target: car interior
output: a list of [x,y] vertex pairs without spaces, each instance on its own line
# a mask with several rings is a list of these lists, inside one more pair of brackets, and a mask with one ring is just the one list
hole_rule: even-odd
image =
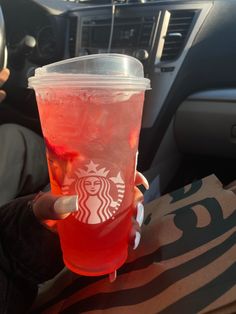
[[[34,91],[28,87],[28,78],[34,75],[36,68],[64,59],[101,53],[111,53],[124,54],[137,58],[143,65],[145,77],[151,80],[151,89],[146,91],[139,145],[138,170],[146,176],[150,184],[150,190],[145,193],[145,201],[149,202],[163,195],[214,173],[225,186],[236,179],[236,21],[235,17],[236,7],[236,0],[0,0],[0,68],[9,67],[11,75],[3,87],[8,96],[0,106],[0,125],[6,123],[15,123],[25,126],[43,137],[40,123]],[[59,295],[65,278],[69,281],[75,278],[66,272],[58,277],[58,285],[53,282],[44,288],[43,284],[35,304],[35,308],[42,303],[47,291],[55,289],[55,295]],[[182,233],[188,227],[181,218],[178,222]]]
[[[158,179],[160,189],[158,193],[163,194],[214,172],[225,185],[235,179],[236,167],[235,159],[236,155],[236,63],[235,18],[236,0],[164,0],[160,1],[144,0],[112,0],[67,0],[2,0],[1,37],[0,48],[3,53],[0,61],[3,67],[4,62],[12,73],[5,87],[7,94],[6,102],[8,110],[6,121],[12,118],[40,134],[41,132],[34,92],[28,88],[27,79],[33,75],[36,68],[60,60],[73,57],[99,53],[118,53],[130,55],[140,60],[144,67],[145,76],[151,80],[151,90],[146,92],[139,149],[138,169],[152,181]],[[4,110],[1,117],[4,121]]]

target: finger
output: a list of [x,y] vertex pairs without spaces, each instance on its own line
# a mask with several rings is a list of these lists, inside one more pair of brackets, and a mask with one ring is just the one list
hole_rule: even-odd
[[1,72],[0,70],[0,86],[4,84],[7,80],[9,78],[10,72],[8,68],[4,68]]
[[54,204],[54,211],[55,213],[60,215],[63,214],[72,213],[70,212],[78,211],[78,196],[76,195],[72,195],[74,196],[64,196],[57,199]]
[[64,219],[65,218],[72,212],[78,209],[78,200],[77,196],[65,196],[61,197],[53,195],[49,192],[48,193],[44,193],[40,195],[34,200],[33,205],[33,210],[35,215],[40,221],[49,219],[52,220]]
[[133,200],[134,199],[133,203],[133,207],[136,207],[138,202],[142,202],[144,201],[144,197],[142,192],[135,186],[134,189],[134,196]]
[[137,205],[137,211],[136,220],[140,228],[142,226],[144,218],[144,207],[142,203],[140,201]]
[[0,104],[6,97],[6,92],[2,90],[0,90]]
[[142,203],[140,202],[139,201],[136,205],[136,218],[133,217],[132,220],[132,229],[130,235],[130,241],[129,239],[130,246],[132,246],[134,250],[137,248],[140,242],[141,236],[141,228],[144,218],[144,207]]
[[132,206],[133,208],[133,216],[135,217],[135,221],[138,214],[138,204],[143,202],[144,201],[144,197],[141,191],[136,187],[134,189],[134,197]]
[[144,175],[137,171],[136,170],[135,183],[136,186],[143,185],[147,191],[149,188],[149,184],[147,180]]
[[46,193],[45,192],[39,191],[35,197],[34,196],[33,203],[34,203],[42,196]]
[[129,240],[129,245],[132,249],[136,249],[140,241],[141,237],[141,229],[138,222],[137,222],[135,218],[132,218],[132,227]]
[[136,250],[140,243],[141,237],[141,233],[137,231],[136,230],[135,236],[133,248],[133,250]]
[[136,217],[132,217],[132,229],[130,237],[130,244],[132,245],[134,240],[136,231],[141,232],[141,229],[139,224],[136,219]]
[[134,251],[135,250],[136,250],[140,242],[141,238],[141,228],[144,218],[144,207],[142,203],[140,202],[138,202],[136,208],[136,216],[135,220],[133,217],[132,228],[132,230],[130,236],[130,240],[129,242],[131,247],[132,245]]

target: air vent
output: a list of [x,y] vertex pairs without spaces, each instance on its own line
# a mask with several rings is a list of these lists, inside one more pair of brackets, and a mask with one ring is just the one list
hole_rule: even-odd
[[76,38],[77,26],[77,17],[71,17],[69,23],[69,51],[70,57],[74,57],[75,55]]
[[142,48],[146,48],[150,45],[151,41],[151,36],[152,32],[155,22],[155,17],[153,16],[154,17],[143,18],[143,21],[141,35],[139,39],[139,46]]
[[170,11],[171,15],[168,27],[161,59],[161,61],[173,61],[179,57],[183,49],[190,34],[192,27],[197,11],[195,10],[177,10],[175,11]]

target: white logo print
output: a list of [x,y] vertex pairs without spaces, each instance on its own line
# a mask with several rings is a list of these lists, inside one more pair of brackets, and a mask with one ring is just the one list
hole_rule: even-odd
[[99,164],[95,164],[92,160],[85,166],[88,170],[80,169],[75,170],[73,177],[65,179],[62,190],[64,195],[72,193],[71,192],[72,187],[79,198],[79,210],[73,214],[75,218],[84,223],[91,224],[99,224],[113,217],[121,205],[124,196],[125,188],[125,184],[119,171],[116,176],[110,177],[109,174],[111,170],[99,167]]

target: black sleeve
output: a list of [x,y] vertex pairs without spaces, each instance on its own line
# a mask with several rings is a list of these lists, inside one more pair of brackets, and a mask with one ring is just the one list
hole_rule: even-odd
[[62,257],[58,235],[48,230],[40,224],[34,215],[31,204],[34,195],[25,197],[19,198],[1,207],[0,208],[0,238],[1,242],[0,253],[0,266],[4,271],[5,273],[14,274],[14,278],[21,278],[32,284],[37,284],[53,277],[64,267]]

